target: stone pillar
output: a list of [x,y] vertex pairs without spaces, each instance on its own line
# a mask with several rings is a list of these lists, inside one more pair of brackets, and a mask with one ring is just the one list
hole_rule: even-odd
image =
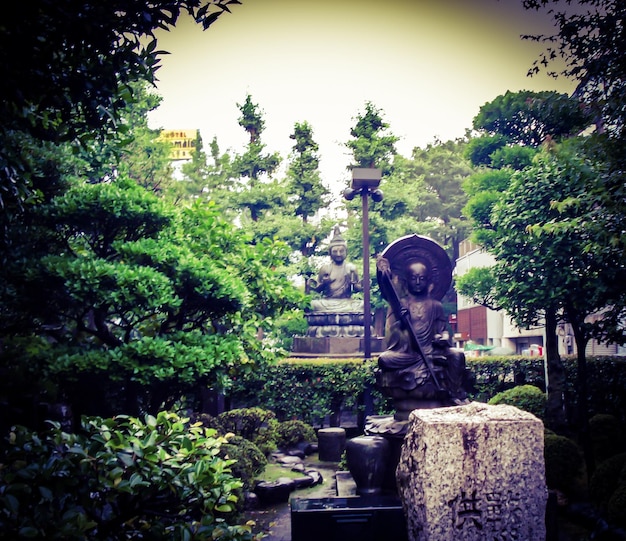
[[472,403],[464,406],[440,408],[428,410],[414,410],[411,414],[397,472],[398,489],[407,521],[408,537],[410,541],[448,541],[457,539],[465,541],[503,540],[544,541],[546,536],[545,517],[547,494],[545,479],[543,424],[535,416],[512,406]]
[[318,455],[320,461],[339,462],[346,446],[346,433],[345,429],[337,427],[319,429],[317,434],[318,440]]

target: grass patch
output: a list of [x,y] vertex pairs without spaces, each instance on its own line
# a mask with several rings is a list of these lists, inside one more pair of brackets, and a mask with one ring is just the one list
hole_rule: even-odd
[[292,471],[290,468],[283,467],[277,464],[269,463],[266,467],[263,473],[255,479],[261,481],[272,482],[277,480],[278,478],[285,477],[293,479],[298,478],[304,477],[306,475],[304,473]]

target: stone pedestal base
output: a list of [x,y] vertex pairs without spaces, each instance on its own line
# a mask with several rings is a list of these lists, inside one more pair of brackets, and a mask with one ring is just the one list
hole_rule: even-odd
[[[293,356],[304,355],[333,355],[337,356],[363,353],[364,349],[364,338],[352,337],[294,337],[292,351]],[[379,337],[372,337],[370,342],[371,346],[371,351],[377,353],[384,350],[384,339]]]
[[534,416],[511,406],[472,403],[465,406],[412,411],[397,470],[398,489],[405,513],[410,541],[446,541],[456,539],[467,541],[482,541],[488,539],[522,539],[526,541],[542,541],[546,538],[545,519],[547,496],[543,450],[543,423]]

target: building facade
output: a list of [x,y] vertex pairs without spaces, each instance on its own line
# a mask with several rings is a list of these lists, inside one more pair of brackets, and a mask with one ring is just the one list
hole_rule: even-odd
[[164,140],[170,144],[170,160],[174,161],[185,160],[190,160],[193,150],[195,150],[196,141],[198,134],[198,129],[170,129],[168,130],[162,130],[159,136],[159,140]]
[[[483,345],[494,349],[487,350],[493,353],[507,353],[523,355],[542,355],[545,344],[545,326],[528,329],[520,329],[504,311],[495,311],[473,303],[470,299],[458,294],[457,325],[454,340],[457,347],[464,348],[469,344],[467,354],[479,355]],[[489,267],[495,263],[493,256],[471,241],[465,240],[460,244],[459,257],[456,262],[455,275],[462,276],[472,268]],[[569,324],[560,324],[557,329],[559,353],[563,355],[576,354],[576,347],[572,330]],[[603,344],[593,340],[588,343],[586,350],[587,355],[626,355],[626,348],[611,344]]]

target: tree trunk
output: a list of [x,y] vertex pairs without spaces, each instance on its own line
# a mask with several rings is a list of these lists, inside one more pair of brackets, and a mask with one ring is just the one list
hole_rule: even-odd
[[579,438],[579,442],[583,450],[587,471],[587,478],[589,479],[595,468],[593,449],[591,442],[589,426],[588,397],[587,377],[586,348],[588,339],[582,327],[582,322],[572,325],[577,348],[577,379],[576,383],[577,393],[577,423]]
[[556,331],[558,322],[556,312],[553,308],[546,309],[546,353],[547,375],[547,391],[546,420],[549,427],[558,430],[565,428],[567,424],[567,417],[565,407],[566,375],[564,367],[562,363],[558,349],[558,338]]

